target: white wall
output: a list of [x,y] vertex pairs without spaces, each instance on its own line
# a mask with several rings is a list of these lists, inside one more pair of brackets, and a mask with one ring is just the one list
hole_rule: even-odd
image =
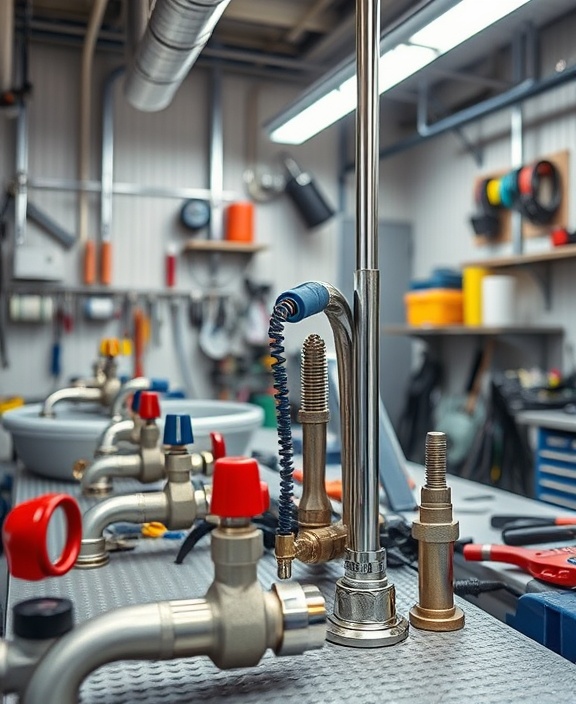
[[[208,95],[210,72],[194,68],[170,107],[159,113],[147,114],[133,110],[122,98],[120,80],[117,85],[115,119],[115,181],[167,187],[208,187]],[[178,260],[177,288],[183,292],[206,293],[209,288],[238,294],[245,266],[254,280],[272,284],[271,302],[284,289],[309,279],[334,280],[336,273],[338,226],[336,218],[311,233],[305,229],[286,196],[256,207],[256,241],[267,244],[268,249],[251,260],[222,258],[215,288],[208,279],[207,257],[183,253]],[[79,50],[32,44],[30,67],[34,94],[30,102],[30,178],[77,178]],[[162,290],[164,286],[164,252],[169,241],[182,245],[188,235],[177,222],[181,200],[115,195],[112,234],[114,249],[113,288]],[[43,397],[53,385],[47,371],[52,334],[50,325],[10,324],[8,331],[9,369],[0,371],[0,393]],[[239,201],[245,199],[242,177],[246,164],[246,103],[254,94],[254,81],[231,74],[223,78],[224,142],[224,188],[237,192]],[[74,333],[65,337],[63,349],[63,377],[89,371],[100,337],[120,334],[118,321],[106,325],[86,321],[78,314]],[[303,166],[311,170],[333,205],[337,203],[337,133],[333,128],[292,153]],[[146,373],[170,378],[175,386],[182,384],[175,360],[167,306],[163,305],[165,321],[160,348],[150,347],[146,361]],[[77,213],[76,194],[31,190],[30,197],[59,223],[75,233]],[[91,178],[99,180],[100,91],[105,75],[120,62],[120,56],[96,54]],[[297,87],[264,81],[260,86],[257,111],[263,119],[281,108],[298,91]],[[185,326],[185,342],[199,395],[211,395],[206,358],[199,350],[197,332]],[[4,184],[13,177],[15,122],[0,120],[0,181]],[[288,334],[286,347],[296,351],[307,331],[321,332],[331,345],[329,329],[322,315]],[[258,151],[262,164],[280,172],[277,149],[259,130]],[[81,284],[79,249],[66,253],[66,285]],[[29,224],[27,243],[59,247]],[[98,198],[93,194],[91,202],[90,234],[98,232]],[[121,364],[129,372],[128,361]]]
[[[476,246],[468,218],[474,211],[473,186],[478,176],[510,168],[510,111],[504,111],[463,128],[470,141],[480,140],[484,143],[482,167],[478,167],[454,134],[445,134],[403,154],[408,172],[404,184],[409,191],[408,203],[414,227],[414,276],[426,277],[434,266],[458,267],[464,262],[511,252],[511,244],[480,248]],[[565,196],[570,202],[569,228],[576,229],[576,204],[573,195],[576,182],[576,118],[576,84],[572,83],[524,103],[525,125],[524,162],[528,162],[565,149],[570,150],[570,186],[565,185]],[[552,308],[545,311],[543,294],[534,277],[526,273],[519,274],[518,322],[564,325],[566,344],[576,345],[576,318],[574,314],[574,259],[551,265],[552,287]],[[576,24],[576,17],[565,21],[544,34],[542,46],[542,76],[551,75],[560,59],[571,65],[576,61],[576,48],[573,40]],[[540,251],[550,248],[547,238],[525,239],[525,252]],[[571,371],[573,362],[569,357],[566,361],[566,371]]]

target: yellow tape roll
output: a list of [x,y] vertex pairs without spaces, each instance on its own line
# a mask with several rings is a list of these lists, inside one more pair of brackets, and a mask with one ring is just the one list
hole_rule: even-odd
[[486,193],[488,201],[491,205],[496,207],[501,205],[500,192],[500,179],[490,179],[486,185]]

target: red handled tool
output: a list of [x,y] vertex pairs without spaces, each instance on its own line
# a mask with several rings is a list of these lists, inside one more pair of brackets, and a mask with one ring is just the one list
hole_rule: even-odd
[[568,588],[576,587],[576,546],[571,546],[542,550],[534,550],[526,548],[497,545],[466,544],[463,548],[463,554],[466,559],[472,561],[496,561],[517,565],[534,577],[548,583]]
[[[40,580],[46,577],[61,576],[67,572],[74,566],[80,550],[82,534],[82,521],[81,512],[75,499],[66,494],[47,494],[17,505],[8,515],[2,529],[2,537],[10,573],[15,577],[32,581]],[[52,563],[47,548],[47,533],[52,516],[57,509],[62,509],[66,518],[67,526],[65,545],[59,557]]]

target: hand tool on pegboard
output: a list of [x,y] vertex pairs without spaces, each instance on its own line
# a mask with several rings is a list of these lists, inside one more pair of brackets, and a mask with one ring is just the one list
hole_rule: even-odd
[[134,310],[134,377],[144,376],[144,354],[150,338],[150,320],[142,308],[139,307]]

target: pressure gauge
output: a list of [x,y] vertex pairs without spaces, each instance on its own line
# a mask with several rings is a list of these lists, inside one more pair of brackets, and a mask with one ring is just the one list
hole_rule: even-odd
[[180,212],[180,216],[182,224],[189,229],[194,230],[199,230],[207,226],[210,221],[210,205],[208,201],[200,199],[193,198],[184,202]]

